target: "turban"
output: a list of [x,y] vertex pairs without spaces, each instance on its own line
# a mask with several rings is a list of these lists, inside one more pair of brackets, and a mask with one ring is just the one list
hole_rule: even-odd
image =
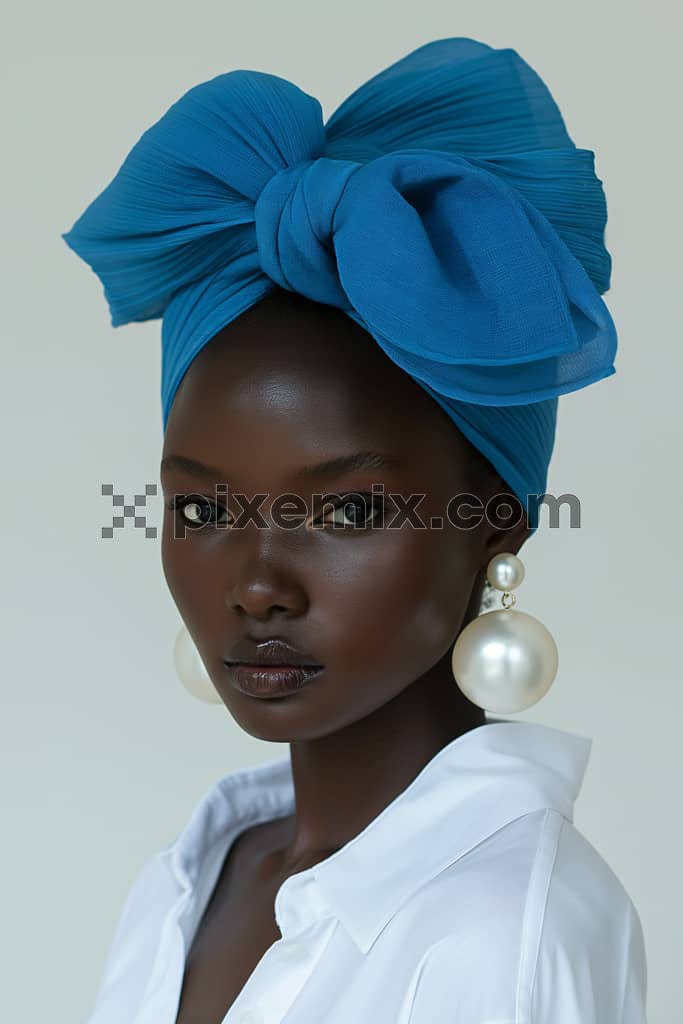
[[592,151],[574,146],[554,99],[538,74],[511,48],[496,49],[472,39],[457,37],[428,42],[381,71],[351,93],[325,122],[320,102],[283,77],[254,70],[235,69],[190,88],[139,138],[106,188],[91,202],[62,239],[90,266],[102,283],[113,326],[161,317],[162,418],[165,429],[174,394],[193,359],[218,331],[278,286],[340,309],[371,335],[386,354],[437,401],[465,436],[487,458],[538,525],[533,497],[544,494],[555,434],[558,397],[613,374],[617,332],[601,294],[609,288],[611,259],[604,243],[606,201]]

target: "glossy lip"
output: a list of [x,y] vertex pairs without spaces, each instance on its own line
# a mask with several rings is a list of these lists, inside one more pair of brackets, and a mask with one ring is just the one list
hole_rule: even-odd
[[304,688],[323,671],[322,666],[291,666],[265,667],[261,665],[230,664],[226,663],[231,679],[238,690],[257,699],[273,699],[288,696]]
[[257,641],[249,637],[243,637],[234,645],[224,658],[224,663],[229,667],[240,665],[272,667],[298,667],[319,669],[323,667],[313,656],[303,652],[295,647],[283,638],[271,638],[261,641]]

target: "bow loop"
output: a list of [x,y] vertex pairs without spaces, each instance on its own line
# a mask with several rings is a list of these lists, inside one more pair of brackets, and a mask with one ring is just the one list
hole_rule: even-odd
[[592,364],[610,365],[616,346],[616,333],[609,313],[583,268],[543,215],[501,178],[460,156],[429,150],[404,150],[378,157],[365,164],[322,157],[277,172],[264,187],[255,206],[256,237],[262,270],[279,286],[350,312],[400,367],[436,386],[445,396],[487,404],[528,403],[530,390],[538,401],[582,385]]

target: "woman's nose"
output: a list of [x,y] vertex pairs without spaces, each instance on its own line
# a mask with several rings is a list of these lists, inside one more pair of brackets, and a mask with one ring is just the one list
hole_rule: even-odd
[[226,604],[229,610],[239,612],[260,619],[267,618],[275,612],[294,617],[306,611],[309,602],[306,588],[296,567],[294,546],[275,537],[277,527],[269,526],[266,530],[256,530],[238,554],[233,551],[235,557],[230,566],[228,584],[226,588]]
[[256,619],[265,619],[276,613],[292,616],[300,615],[306,610],[307,602],[301,588],[274,578],[270,572],[259,572],[236,582],[229,589],[226,603],[230,610],[240,612]]

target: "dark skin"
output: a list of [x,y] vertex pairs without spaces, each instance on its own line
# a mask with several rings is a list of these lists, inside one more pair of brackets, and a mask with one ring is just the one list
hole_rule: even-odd
[[[252,736],[289,744],[295,793],[295,814],[245,830],[231,845],[187,958],[176,1024],[220,1024],[268,947],[281,937],[274,918],[275,895],[286,878],[327,858],[361,832],[448,742],[486,721],[484,712],[466,699],[454,681],[449,658],[458,633],[478,614],[488,560],[500,551],[518,552],[529,533],[525,518],[507,530],[486,520],[473,529],[428,527],[431,515],[444,515],[450,497],[463,492],[476,493],[484,501],[509,489],[434,400],[384,354],[379,345],[344,313],[277,289],[217,334],[193,361],[173,401],[162,456],[183,455],[221,471],[201,478],[178,468],[161,472],[165,498],[198,492],[215,502],[215,484],[228,484],[227,512],[235,521],[242,510],[229,493],[269,495],[260,508],[269,528],[217,529],[211,525],[174,537],[174,523],[187,523],[181,509],[165,512],[161,557],[168,586],[217,690],[234,720]],[[286,639],[325,668],[316,681],[293,694],[273,700],[256,699],[237,690],[223,661],[231,645],[244,635],[256,642],[275,636]],[[340,502],[323,516],[312,497],[314,493],[366,494],[381,482],[389,522],[395,507],[386,495],[425,494],[417,509],[427,529],[332,529],[332,522],[348,523]],[[345,471],[320,478],[300,474],[303,467],[371,449],[397,462],[392,467]],[[283,493],[300,495],[308,507],[303,528],[284,530],[270,520],[270,501]],[[329,524],[312,531],[311,522]]]

